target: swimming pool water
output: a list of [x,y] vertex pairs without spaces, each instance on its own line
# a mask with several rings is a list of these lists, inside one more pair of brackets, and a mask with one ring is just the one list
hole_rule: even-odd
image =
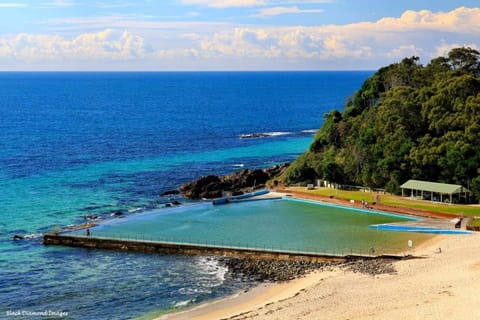
[[329,253],[333,252],[364,253],[373,248],[386,252],[398,252],[407,249],[407,240],[413,240],[417,243],[428,239],[430,235],[414,234],[371,229],[369,225],[403,221],[409,219],[397,215],[380,213],[371,211],[353,210],[349,208],[283,199],[281,200],[257,201],[216,206],[206,203],[175,208],[161,209],[129,218],[114,220],[91,229],[92,236],[204,244],[285,250]]

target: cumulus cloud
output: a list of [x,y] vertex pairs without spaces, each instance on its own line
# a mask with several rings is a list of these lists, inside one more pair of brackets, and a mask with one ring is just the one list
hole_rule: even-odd
[[287,14],[292,14],[313,13],[321,13],[324,11],[321,9],[300,9],[296,6],[289,7],[285,7],[279,6],[281,7],[271,7],[262,9],[256,14],[252,16],[256,17],[265,18],[275,16]]
[[317,59],[315,60],[333,61],[350,58],[364,60],[370,60],[376,57],[389,60],[395,60],[402,57],[414,55],[422,55],[428,58],[435,56],[438,52],[437,46],[448,37],[459,39],[464,38],[465,42],[456,41],[455,45],[470,45],[473,38],[478,40],[480,35],[480,8],[462,8],[450,12],[408,11],[398,18],[386,18],[373,22],[365,22],[343,25],[330,25],[306,27],[302,26],[284,27],[253,27],[237,28],[232,31],[222,31],[202,40],[201,48],[211,56],[233,55],[270,57],[273,55],[278,56]]
[[[252,68],[287,69],[300,67],[306,69],[374,69],[407,56],[417,55],[426,60],[447,53],[451,48],[461,46],[479,47],[480,25],[480,8],[459,8],[450,12],[408,11],[396,18],[384,18],[374,22],[364,22],[342,25],[298,26],[259,26],[209,25],[174,22],[124,21],[118,17],[111,20],[116,29],[105,29],[99,32],[84,33],[68,38],[58,36],[22,34],[0,38],[0,66],[11,65],[5,61],[36,61],[40,64],[45,61],[98,62],[110,63],[114,61],[130,66],[134,65],[159,69],[199,69],[207,67],[237,69]],[[89,21],[93,26],[95,21]]]
[[337,61],[348,58],[363,59],[368,59],[373,55],[374,49],[363,41],[353,39],[342,33],[334,34],[315,27],[286,27],[282,28],[255,29],[247,28],[237,28],[232,32],[220,32],[211,37],[200,42],[201,51],[204,56],[211,58],[216,58],[228,56],[233,57],[256,58],[267,59],[274,58],[278,59],[316,61]]
[[441,44],[436,47],[435,56],[446,56],[452,49],[460,47],[469,47],[473,49],[480,50],[480,44],[478,43],[463,43],[461,44],[457,42],[458,43],[448,43],[442,42]]
[[403,45],[396,47],[393,48],[386,53],[386,56],[396,59],[400,59],[404,57],[417,56],[421,55],[420,52],[421,50],[415,45],[412,44],[408,45]]
[[412,30],[416,29],[454,32],[473,33],[478,34],[480,31],[480,25],[478,22],[480,18],[480,8],[469,8],[461,7],[449,12],[439,12],[435,13],[427,10],[415,11],[407,10],[409,11],[404,12],[400,18],[384,18],[375,23],[377,26],[391,30],[396,30],[400,31],[405,30]]
[[58,36],[46,35],[42,35],[20,34],[14,37],[0,39],[0,57],[28,61],[40,61],[61,59],[68,60],[77,60],[120,59],[124,60],[140,58],[148,51],[143,38],[125,31],[121,32],[109,29],[95,33],[88,33],[82,34],[70,40]]

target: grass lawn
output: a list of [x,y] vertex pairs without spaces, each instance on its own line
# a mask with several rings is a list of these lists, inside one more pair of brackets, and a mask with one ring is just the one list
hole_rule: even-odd
[[[415,200],[393,195],[381,194],[380,197],[380,203],[387,205],[437,212],[441,212],[450,213],[458,215],[471,216],[480,216],[480,207],[476,206],[453,204],[447,204],[436,202],[417,200]],[[348,191],[329,188],[317,188],[313,190],[307,190],[304,188],[292,188],[290,189],[324,196],[332,196],[339,198],[358,201],[365,200],[370,203],[374,202],[376,193],[372,192],[352,191]]]

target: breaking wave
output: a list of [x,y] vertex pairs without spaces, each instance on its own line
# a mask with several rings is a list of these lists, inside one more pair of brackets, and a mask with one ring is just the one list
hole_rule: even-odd
[[291,135],[296,135],[315,134],[317,131],[317,129],[305,129],[307,130],[303,130],[295,132],[275,131],[276,132],[266,132],[252,133],[240,134],[239,137],[241,139],[246,139],[265,138],[282,136]]

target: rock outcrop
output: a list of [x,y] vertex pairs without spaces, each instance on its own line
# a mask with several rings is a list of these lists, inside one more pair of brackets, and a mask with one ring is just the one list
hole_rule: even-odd
[[182,185],[180,188],[186,198],[197,199],[204,198],[208,199],[217,198],[222,196],[222,191],[231,191],[233,195],[238,195],[250,191],[252,187],[260,188],[265,186],[266,182],[280,176],[287,168],[289,164],[283,164],[264,169],[246,169],[224,176],[217,176],[213,175],[205,176],[193,182]]
[[299,261],[273,260],[246,258],[223,257],[219,260],[221,264],[227,267],[229,272],[233,277],[237,277],[246,280],[253,280],[263,282],[278,282],[291,280],[302,276],[314,270],[332,268],[340,263],[332,262],[315,262]]
[[375,259],[354,259],[343,264],[344,269],[351,271],[355,273],[361,273],[368,274],[373,276],[383,274],[394,274],[397,272],[393,264],[395,260],[380,258]]
[[227,266],[229,272],[232,276],[247,280],[254,280],[264,282],[286,281],[301,277],[310,272],[316,270],[328,271],[337,268],[350,272],[367,274],[373,276],[384,274],[395,274],[396,270],[393,264],[394,260],[380,258],[372,259],[348,259],[344,262],[336,262],[332,261],[328,262],[289,261],[283,260],[276,260],[245,258],[223,257],[219,260],[222,265]]
[[168,190],[166,191],[160,192],[159,194],[161,197],[173,195],[177,195],[180,194],[180,191],[176,190]]

